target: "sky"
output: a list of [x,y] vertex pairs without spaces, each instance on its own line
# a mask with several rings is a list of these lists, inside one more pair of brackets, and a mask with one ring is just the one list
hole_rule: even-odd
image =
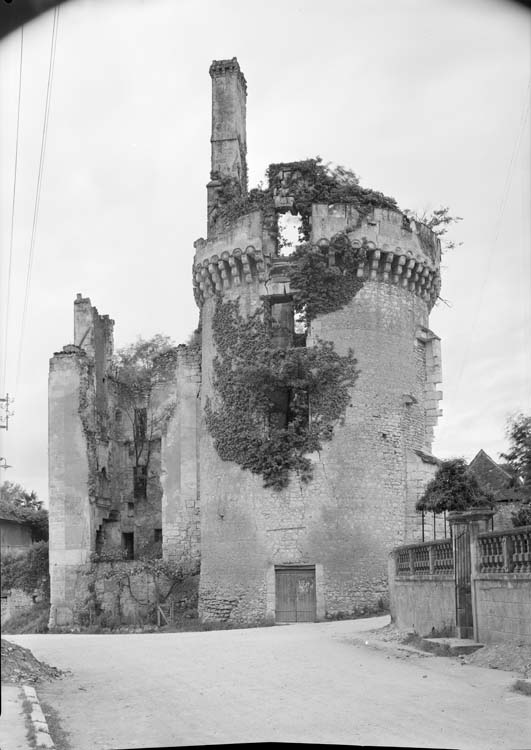
[[[481,447],[496,460],[508,446],[505,433],[508,418],[520,412],[531,413],[531,159],[530,147],[531,12],[507,0],[282,0],[71,0],[59,6],[38,214],[35,210],[53,28],[53,9],[24,26],[21,75],[21,29],[0,41],[0,328],[1,342],[0,395],[14,397],[8,430],[0,430],[0,453],[10,466],[0,478],[20,483],[47,503],[47,377],[50,357],[73,339],[73,302],[78,291],[115,322],[115,347],[160,333],[185,343],[199,321],[192,291],[193,242],[206,234],[206,186],[210,172],[211,60],[237,57],[248,83],[247,136],[250,187],[260,182],[269,163],[315,157],[354,169],[362,184],[394,197],[401,208],[421,212],[448,205],[452,215],[463,217],[448,234],[459,246],[443,255],[441,301],[433,308],[429,327],[442,338],[443,414],[435,431],[433,453],[441,458],[463,456],[469,461]],[[18,83],[21,91],[17,132]]]

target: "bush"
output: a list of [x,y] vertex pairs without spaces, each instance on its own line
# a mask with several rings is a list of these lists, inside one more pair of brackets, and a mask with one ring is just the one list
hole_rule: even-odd
[[36,588],[41,590],[46,600],[49,600],[50,592],[49,565],[49,557],[48,542],[37,542],[22,555],[7,554],[0,559],[0,572],[2,583],[2,590],[9,590],[15,588],[21,589],[27,593],[32,594]]
[[519,527],[531,525],[531,504],[527,504],[526,507],[522,508],[515,512],[511,513],[511,520],[514,527]]
[[5,621],[2,625],[2,632],[5,634],[48,633],[49,609],[49,603],[46,601],[41,601],[16,614]]

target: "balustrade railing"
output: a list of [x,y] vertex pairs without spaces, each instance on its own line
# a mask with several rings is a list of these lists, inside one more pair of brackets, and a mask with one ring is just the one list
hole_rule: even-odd
[[396,576],[404,576],[445,575],[453,573],[453,551],[451,538],[438,541],[423,543],[402,547],[397,550],[395,558],[396,562]]
[[478,537],[479,571],[483,573],[531,573],[531,526],[525,526],[505,531],[482,533]]
[[[477,561],[479,573],[531,573],[531,525],[502,531],[480,533],[477,538]],[[397,577],[406,576],[445,575],[453,573],[454,567],[453,548],[451,538],[438,541],[421,543],[399,547],[395,550],[396,573]]]

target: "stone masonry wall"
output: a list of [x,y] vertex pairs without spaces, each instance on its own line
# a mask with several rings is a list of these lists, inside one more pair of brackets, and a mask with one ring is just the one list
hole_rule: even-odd
[[[75,594],[73,622],[78,625],[102,624],[114,627],[131,624],[136,625],[156,622],[156,608],[157,598],[155,582],[151,574],[137,570],[134,560],[81,566],[78,571]],[[177,612],[195,611],[197,604],[198,574],[195,574],[172,586],[170,581],[162,576],[158,578],[159,600],[161,604],[173,603]],[[112,569],[115,574],[112,578],[108,576]],[[123,575],[116,575],[117,571]]]
[[89,465],[87,441],[79,411],[81,393],[88,369],[87,357],[82,350],[76,352],[55,354],[50,363],[49,392],[49,531],[51,599],[50,624],[56,625],[68,624],[72,617],[72,607],[77,567],[86,562],[93,544],[92,508],[89,502]]
[[394,555],[390,554],[388,564],[388,572],[391,618],[393,623],[401,629],[413,631],[422,636],[431,636],[434,632],[439,635],[453,635],[455,626],[455,585],[453,573],[444,576],[423,575],[422,580],[417,577],[411,578],[404,576],[396,578],[396,563]]
[[199,405],[199,394],[201,378],[200,369],[200,351],[182,346],[179,351],[174,382],[166,397],[175,400],[175,407],[162,438],[161,462],[162,506],[163,558],[180,564],[187,569],[199,569],[201,555],[200,542],[199,473],[197,424]]
[[[360,371],[343,426],[337,425],[333,441],[324,444],[320,454],[311,456],[315,464],[314,479],[306,486],[293,477],[288,488],[280,493],[262,488],[262,479],[218,458],[202,419],[201,437],[202,567],[200,590],[200,614],[205,618],[251,621],[266,620],[275,615],[267,610],[267,571],[276,564],[311,563],[323,565],[325,612],[329,615],[375,607],[387,599],[387,552],[406,538],[406,483],[407,457],[414,448],[425,447],[423,430],[425,381],[419,376],[414,357],[417,327],[426,323],[427,313],[426,303],[406,290],[376,282],[367,282],[349,306],[313,322],[308,344],[317,338],[332,340],[342,355],[352,346]],[[213,300],[206,299],[203,308],[203,400],[213,396],[211,362],[215,352],[210,328]],[[239,289],[241,311],[251,311],[258,302],[258,289],[248,284]],[[404,394],[414,397],[404,404]]]
[[34,600],[32,596],[21,589],[11,589],[9,592],[1,597],[1,624],[3,625],[5,621],[21,612],[31,609],[34,605]]
[[522,573],[516,574],[505,574],[479,575],[473,583],[476,593],[477,620],[478,626],[478,640],[483,643],[491,643],[512,641],[518,643],[524,643],[531,644],[531,575]]

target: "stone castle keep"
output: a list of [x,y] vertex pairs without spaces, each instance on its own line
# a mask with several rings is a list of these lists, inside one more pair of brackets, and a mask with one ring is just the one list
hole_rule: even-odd
[[[49,436],[51,625],[75,623],[79,572],[92,555],[122,547],[132,559],[150,550],[199,575],[199,614],[202,619],[242,622],[314,620],[376,607],[387,600],[387,557],[392,547],[419,538],[420,520],[414,504],[436,468],[430,448],[441,396],[440,340],[428,327],[428,316],[440,290],[440,242],[425,225],[409,220],[389,197],[360,187],[353,175],[330,171],[318,159],[269,165],[267,189],[247,190],[246,81],[235,58],[212,62],[211,179],[207,186],[208,234],[194,243],[193,282],[200,320],[193,344],[166,351],[150,400],[127,401],[112,376],[113,322],[79,294],[74,304],[74,342],[51,358],[49,386]],[[280,226],[287,215],[299,218],[301,242],[293,253],[287,255]],[[139,434],[146,450],[137,451]]]

